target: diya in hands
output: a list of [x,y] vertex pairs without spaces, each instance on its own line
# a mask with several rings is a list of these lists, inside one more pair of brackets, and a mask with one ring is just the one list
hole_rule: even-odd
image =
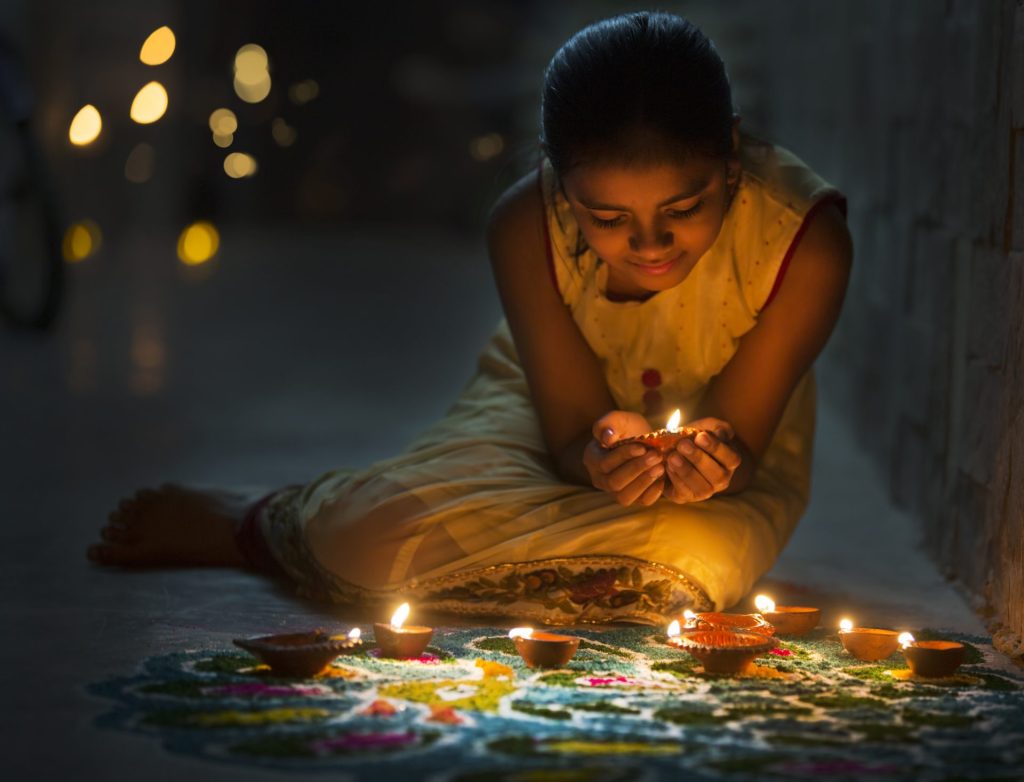
[[685,438],[694,439],[698,433],[705,430],[691,427],[680,426],[681,418],[681,412],[678,408],[668,420],[665,428],[652,431],[641,435],[623,439],[615,442],[610,447],[631,444],[638,444],[665,454],[673,450],[679,441]]

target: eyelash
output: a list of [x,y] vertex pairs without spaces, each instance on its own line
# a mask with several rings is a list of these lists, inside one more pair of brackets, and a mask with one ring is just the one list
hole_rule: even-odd
[[[688,209],[684,210],[673,210],[668,212],[668,216],[673,219],[686,219],[691,217],[699,211],[703,204],[703,200]],[[618,226],[622,220],[621,216],[611,219],[602,219],[590,213],[590,218],[595,225],[602,228],[612,228]]]

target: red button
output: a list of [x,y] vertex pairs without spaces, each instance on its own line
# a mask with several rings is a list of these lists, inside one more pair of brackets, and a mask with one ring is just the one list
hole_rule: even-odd
[[642,375],[642,382],[645,387],[650,388],[656,388],[662,384],[662,379],[660,373],[657,369],[646,369]]

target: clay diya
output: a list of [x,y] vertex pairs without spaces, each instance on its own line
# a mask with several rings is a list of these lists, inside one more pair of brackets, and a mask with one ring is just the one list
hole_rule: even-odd
[[775,628],[776,635],[797,636],[805,634],[816,627],[820,619],[820,609],[807,606],[779,606],[769,597],[765,595],[758,595],[755,599],[755,604],[760,615]]
[[326,669],[338,655],[354,653],[361,648],[360,630],[355,628],[346,636],[333,636],[321,629],[305,632],[270,635],[232,640],[235,645],[251,653],[270,667],[273,673],[280,676],[308,678],[316,675]]
[[561,668],[569,662],[578,650],[580,639],[575,637],[534,631],[533,628],[524,627],[511,629],[508,636],[513,640],[516,650],[529,668]]
[[768,637],[759,633],[716,629],[679,631],[678,623],[674,622],[669,629],[669,643],[686,652],[700,661],[703,665],[706,673],[719,674],[737,674],[747,669],[754,659],[770,651],[774,644]]
[[775,634],[775,627],[759,614],[736,614],[720,612],[713,612],[693,613],[688,611],[684,613],[687,629],[706,630],[722,630],[753,633],[768,637]]
[[664,454],[672,450],[681,439],[686,438],[692,439],[703,430],[691,427],[680,427],[681,411],[677,409],[670,418],[665,428],[615,442],[613,447],[625,444],[636,443],[658,451]]
[[896,652],[899,646],[899,635],[896,631],[874,628],[862,628],[854,627],[852,621],[844,618],[840,623],[839,637],[844,648],[857,659],[866,662],[873,662],[884,659]]
[[933,678],[952,676],[965,659],[965,648],[963,644],[950,641],[916,641],[911,633],[903,633],[898,637],[905,658],[911,671],[917,676]]
[[403,603],[394,613],[389,624],[374,623],[374,637],[383,657],[400,659],[417,658],[422,654],[431,639],[433,632],[433,628],[422,626],[403,626],[410,613],[409,603]]

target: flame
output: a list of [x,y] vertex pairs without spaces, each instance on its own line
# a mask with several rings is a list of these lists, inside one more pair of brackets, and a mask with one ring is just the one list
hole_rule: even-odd
[[681,631],[680,624],[678,620],[674,620],[669,626],[667,630],[667,634],[669,638],[671,638],[679,636]]
[[676,432],[679,428],[681,420],[681,409],[676,409],[669,419],[666,425],[666,429],[671,432]]
[[399,630],[410,614],[410,607],[408,603],[403,603],[394,613],[391,619],[390,624],[392,629]]
[[907,632],[903,632],[898,636],[898,640],[902,649],[905,649],[916,642],[915,638],[911,633]]
[[774,612],[776,607],[775,601],[766,595],[759,595],[755,597],[755,605],[758,611],[763,613],[766,612]]
[[508,634],[510,639],[521,638],[531,638],[534,631],[532,627],[518,627],[510,630]]
[[686,627],[691,628],[696,626],[697,615],[693,611],[686,609],[683,614],[686,625]]
[[351,630],[348,634],[348,638],[354,641],[359,640],[361,636],[361,632],[360,628],[356,627]]
[[840,632],[850,632],[854,627],[853,623],[850,619],[844,618],[839,623]]

